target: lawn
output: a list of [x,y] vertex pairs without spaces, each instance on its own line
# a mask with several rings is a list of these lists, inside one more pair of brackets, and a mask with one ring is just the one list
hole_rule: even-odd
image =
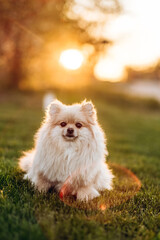
[[71,103],[82,100],[85,97],[92,100],[96,106],[98,113],[99,120],[107,136],[109,153],[108,162],[125,167],[132,171],[141,181],[142,187],[136,195],[120,204],[111,207],[103,211],[99,210],[81,209],[69,206],[62,202],[54,192],[50,192],[46,194],[41,194],[34,190],[28,181],[23,180],[23,174],[18,168],[17,161],[23,150],[27,150],[33,146],[33,137],[35,132],[39,127],[44,115],[42,108],[42,94],[38,93],[0,93],[0,240],[7,240],[31,239],[38,240],[44,239],[87,240],[115,239],[156,240],[160,239],[160,130],[160,107],[155,101],[142,101],[118,94],[105,89],[94,89],[79,91],[57,91],[57,97],[66,103]]

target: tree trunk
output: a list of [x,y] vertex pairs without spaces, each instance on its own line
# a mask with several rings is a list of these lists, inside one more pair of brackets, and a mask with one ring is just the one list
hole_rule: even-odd
[[23,56],[21,48],[21,41],[22,41],[21,37],[21,33],[19,32],[17,32],[14,41],[13,55],[10,64],[10,77],[9,88],[16,89],[20,88],[19,87],[19,84],[22,79],[23,72],[22,67],[22,56]]

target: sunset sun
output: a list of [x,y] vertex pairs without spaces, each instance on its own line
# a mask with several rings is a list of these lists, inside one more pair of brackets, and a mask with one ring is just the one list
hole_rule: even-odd
[[67,69],[71,70],[75,70],[81,67],[82,64],[84,59],[83,60],[83,56],[82,54],[79,50],[75,49],[70,49],[66,50],[61,53],[59,61],[62,66]]

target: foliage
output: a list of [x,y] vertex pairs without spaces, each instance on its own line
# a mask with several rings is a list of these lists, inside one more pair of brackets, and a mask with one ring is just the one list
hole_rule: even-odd
[[[42,67],[46,64],[49,65],[48,60],[53,57],[47,53],[53,51],[53,54],[56,59],[54,62],[52,75],[56,72],[58,60],[55,49],[64,48],[70,44],[73,48],[76,45],[88,42],[95,45],[98,51],[103,51],[102,47],[107,41],[97,45],[98,41],[95,42],[94,37],[89,34],[87,25],[83,30],[79,25],[79,20],[71,20],[67,15],[68,8],[72,8],[74,1],[62,0],[25,0],[15,1],[11,0],[7,1],[0,0],[0,52],[1,56],[0,69],[0,88],[8,87],[17,89],[27,85],[29,75],[36,80],[40,84],[41,81],[45,84],[43,76],[41,80],[39,75],[36,75],[37,69],[42,69],[40,75],[47,76],[49,69]],[[99,2],[99,4],[94,1],[96,4],[96,8],[100,12],[105,9]],[[49,77],[51,81],[47,83],[50,87],[52,80],[54,83],[54,78]],[[91,10],[94,15],[94,9]],[[116,0],[112,0],[113,4]],[[95,54],[92,58],[97,56]],[[39,61],[41,65],[36,62]],[[95,23],[89,23],[92,25]]]

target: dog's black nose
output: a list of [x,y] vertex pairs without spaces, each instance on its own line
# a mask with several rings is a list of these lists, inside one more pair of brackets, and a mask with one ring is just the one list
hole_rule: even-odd
[[67,131],[67,133],[71,135],[72,133],[73,135],[74,129],[72,128],[68,128]]

